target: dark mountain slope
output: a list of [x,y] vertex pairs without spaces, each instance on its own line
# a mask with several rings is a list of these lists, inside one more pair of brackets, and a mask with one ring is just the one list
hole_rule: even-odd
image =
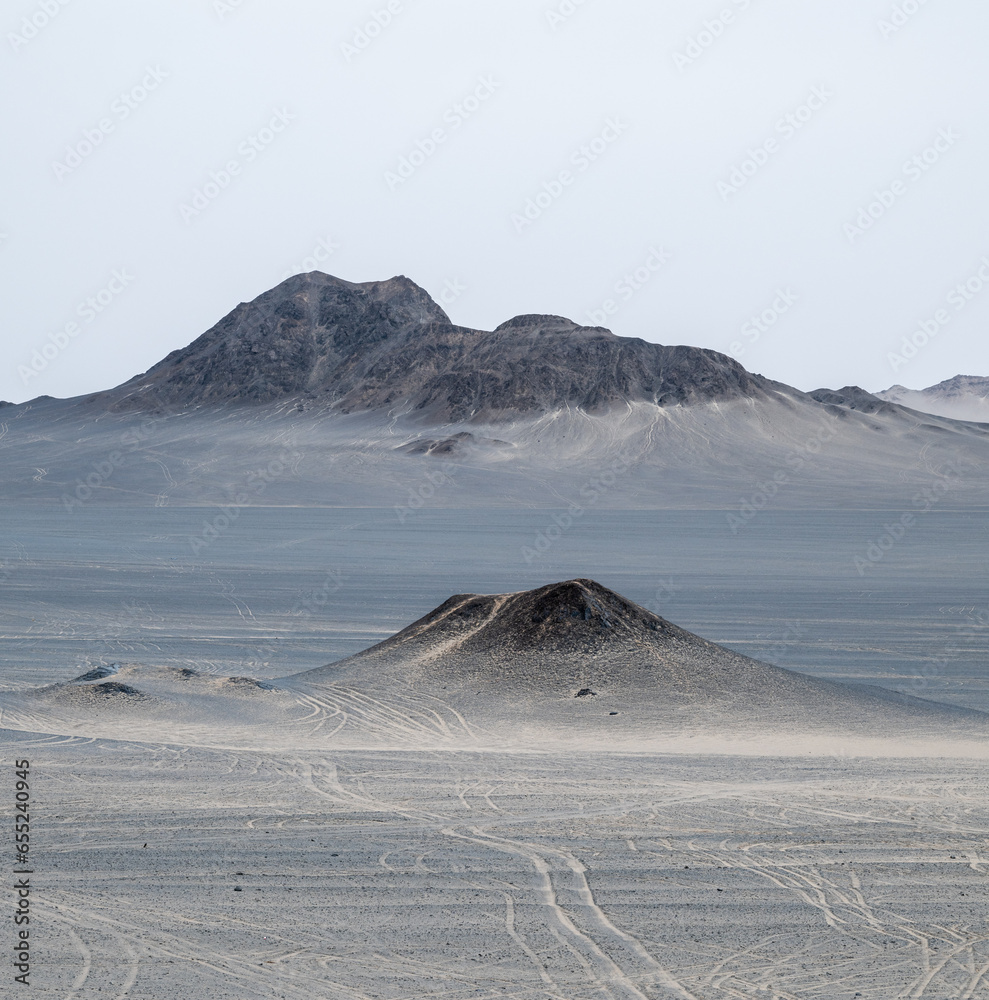
[[571,406],[593,411],[643,400],[663,406],[747,397],[759,399],[775,391],[775,383],[749,373],[733,359],[714,351],[688,347],[669,347],[616,336],[605,329],[582,327],[560,316],[518,316],[488,333],[455,326],[427,293],[404,276],[360,285],[315,272],[292,277],[250,303],[242,304],[186,348],[173,352],[146,373],[94,398],[117,410],[158,406],[191,406],[290,400],[325,405],[346,413],[375,410],[418,412],[440,422],[529,416]]

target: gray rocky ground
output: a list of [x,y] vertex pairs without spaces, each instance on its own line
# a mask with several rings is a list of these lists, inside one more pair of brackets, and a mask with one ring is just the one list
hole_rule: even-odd
[[4,755],[31,758],[41,823],[34,880],[35,992],[44,996],[155,998],[404,998],[409,996],[647,998],[974,998],[984,995],[989,965],[986,899],[988,802],[984,765],[972,761],[594,753],[284,752],[6,733]]
[[[826,678],[870,682],[975,708],[984,704],[988,613],[977,514],[939,512],[859,579],[850,556],[883,513],[767,512],[733,536],[722,512],[610,512],[571,529],[530,566],[520,554],[547,514],[421,512],[403,523],[391,512],[254,509],[194,556],[189,545],[203,510],[93,508],[52,520],[44,510],[6,511],[16,545],[4,561],[2,735],[5,760],[30,759],[34,800],[34,983],[45,996],[160,998],[492,996],[599,997],[979,997],[986,988],[987,786],[980,746],[906,739],[907,731],[857,739],[838,725],[797,741],[777,727],[762,743],[718,726],[605,747],[578,723],[569,733],[503,731],[498,745],[471,749],[453,717],[408,699],[275,680],[356,653],[426,613],[470,577],[495,594],[511,579],[558,578],[593,563],[621,591],[739,652]],[[372,747],[356,748],[343,720]],[[598,712],[596,696],[568,702]]]

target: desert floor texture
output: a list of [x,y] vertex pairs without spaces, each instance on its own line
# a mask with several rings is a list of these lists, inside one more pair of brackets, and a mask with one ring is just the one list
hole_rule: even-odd
[[[30,759],[32,779],[32,979],[35,995],[76,1000],[161,998],[409,1000],[413,998],[824,998],[975,998],[989,996],[989,783],[982,750],[910,746],[910,732],[866,744],[836,733],[799,744],[782,731],[759,748],[723,730],[614,746],[557,731],[537,743],[503,731],[497,746],[447,739],[395,699],[349,694],[350,736],[336,737],[341,701],[267,683],[352,655],[396,632],[456,593],[516,591],[578,576],[592,577],[697,634],[752,657],[828,679],[872,684],[968,709],[989,710],[985,671],[989,637],[983,516],[973,511],[934,510],[863,577],[852,560],[882,529],[886,511],[767,511],[733,534],[722,511],[593,511],[532,562],[522,555],[553,512],[423,510],[402,523],[390,509],[248,508],[204,550],[191,547],[214,508],[102,509],[94,505],[60,517],[25,506],[5,511],[0,737],[6,760]],[[219,708],[191,726],[164,701],[153,713],[124,694],[89,699],[68,689],[68,680],[112,665],[121,682],[138,688],[194,670],[187,702],[212,683]],[[265,698],[291,705],[273,723]]]

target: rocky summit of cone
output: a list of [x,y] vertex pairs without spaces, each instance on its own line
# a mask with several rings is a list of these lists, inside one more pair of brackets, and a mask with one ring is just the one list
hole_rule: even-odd
[[424,649],[456,647],[463,656],[578,655],[587,656],[634,651],[652,643],[707,646],[711,645],[590,579],[574,579],[523,592],[501,595],[456,594],[427,615],[374,648],[383,652],[418,655]]

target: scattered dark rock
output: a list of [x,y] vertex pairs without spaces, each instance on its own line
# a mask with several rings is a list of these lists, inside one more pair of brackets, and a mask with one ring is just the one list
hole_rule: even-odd
[[263,682],[253,678],[238,676],[233,677],[229,677],[225,679],[226,683],[248,687],[252,687],[263,690],[276,690],[275,686],[269,683]]
[[117,696],[124,696],[142,698],[147,697],[137,689],[129,685],[114,681],[110,681],[99,684],[90,686],[84,690],[86,690],[100,696],[112,697]]
[[576,693],[575,697],[578,698],[590,696],[595,696],[598,694],[591,689],[586,687],[581,689]]

